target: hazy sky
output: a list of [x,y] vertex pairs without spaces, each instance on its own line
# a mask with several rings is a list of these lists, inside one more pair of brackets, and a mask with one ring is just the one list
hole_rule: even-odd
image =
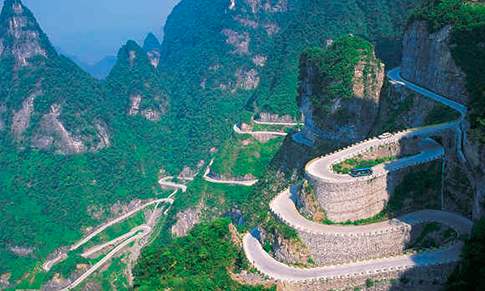
[[75,55],[85,62],[94,62],[107,55],[115,55],[120,46],[130,38],[141,42],[146,34],[151,31],[160,37],[162,27],[173,6],[180,0],[23,0],[24,4],[32,10],[41,26],[48,35],[53,44],[67,54]]

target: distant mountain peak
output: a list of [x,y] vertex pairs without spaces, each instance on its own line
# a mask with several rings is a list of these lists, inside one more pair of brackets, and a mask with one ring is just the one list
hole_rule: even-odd
[[31,11],[18,0],[5,0],[0,17],[0,57],[10,56],[14,58],[16,66],[26,66],[31,63],[31,59],[38,56],[47,57],[51,55],[56,55],[55,50],[49,42],[47,37],[40,27]]
[[148,33],[144,41],[143,49],[148,52],[151,51],[156,50],[160,50],[161,45],[159,40],[152,32]]

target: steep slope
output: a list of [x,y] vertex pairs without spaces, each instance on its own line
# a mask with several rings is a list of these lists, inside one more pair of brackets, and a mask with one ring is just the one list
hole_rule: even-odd
[[406,0],[393,1],[387,0],[370,1],[366,0],[333,0],[329,1],[311,0],[299,1],[289,13],[288,24],[276,38],[272,53],[269,57],[267,66],[261,77],[262,81],[260,88],[254,96],[256,111],[261,112],[267,112],[281,115],[288,114],[297,117],[298,111],[293,101],[297,93],[297,72],[299,55],[308,47],[324,47],[328,41],[350,33],[361,36],[372,41],[377,46],[377,54],[386,64],[395,65],[399,63],[402,33],[407,17],[422,1]]
[[298,104],[305,118],[305,126],[303,130],[303,136],[308,140],[314,142],[320,139],[333,140],[340,142],[353,142],[367,137],[376,119],[380,100],[381,89],[384,81],[384,64],[376,58],[374,48],[371,43],[358,37],[348,36],[337,40],[324,49],[319,48],[309,49],[303,53],[300,63],[300,81],[298,100]]
[[2,118],[3,130],[17,143],[18,147],[32,147],[44,150],[51,150],[63,154],[73,154],[91,151],[96,151],[110,146],[109,131],[102,117],[99,105],[103,98],[102,91],[98,83],[66,58],[57,54],[31,13],[20,1],[11,0],[5,2],[0,18],[0,72],[2,76],[0,80],[0,103],[3,110]]
[[[404,46],[402,66],[402,74],[405,78],[468,106],[469,110],[463,130],[468,132],[464,139],[463,145],[466,161],[450,161],[449,165],[450,177],[447,184],[447,193],[461,209],[473,214],[474,219],[484,215],[485,191],[485,147],[485,128],[483,120],[485,120],[485,80],[481,69],[484,65],[485,55],[484,45],[485,33],[485,5],[479,2],[456,0],[431,1],[431,2],[416,13],[410,21],[404,37]],[[464,180],[462,173],[467,174]]]

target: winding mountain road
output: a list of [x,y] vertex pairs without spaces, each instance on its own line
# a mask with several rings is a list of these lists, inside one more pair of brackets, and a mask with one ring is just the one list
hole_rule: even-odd
[[173,203],[173,198],[165,198],[163,199],[159,199],[149,202],[137,207],[134,209],[108,222],[100,226],[94,231],[79,241],[70,248],[70,251],[74,251],[83,245],[88,242],[94,237],[108,228],[123,221],[139,212],[140,211],[152,205],[159,204],[157,203],[164,202]]
[[[396,133],[385,139],[376,138],[370,139],[323,157],[318,158],[308,163],[305,170],[308,175],[332,183],[345,183],[357,180],[347,175],[340,175],[333,172],[332,166],[349,158],[361,154],[370,149],[395,142],[405,137],[422,137],[423,141],[419,145],[420,153],[416,155],[374,167],[374,176],[358,178],[362,180],[371,179],[395,170],[416,165],[442,157],[445,153],[443,147],[428,137],[446,130],[457,129],[457,152],[461,154],[461,143],[463,136],[463,121],[467,111],[465,106],[409,82],[401,78],[399,68],[387,72],[391,83],[404,86],[424,96],[451,108],[461,114],[458,120],[435,125],[412,129]],[[420,254],[404,255],[338,265],[305,269],[292,267],[277,261],[264,251],[259,241],[249,232],[243,239],[243,247],[247,258],[258,271],[276,280],[292,282],[310,281],[324,279],[332,280],[399,270],[408,270],[412,268],[452,263],[459,261],[463,243],[458,242],[444,249],[426,251]],[[373,224],[356,226],[326,225],[307,220],[298,211],[292,199],[290,189],[279,194],[270,204],[271,211],[285,223],[296,230],[317,234],[334,234],[340,236],[357,236],[361,234],[378,233],[386,231],[404,224],[411,226],[424,223],[437,222],[448,226],[455,230],[459,235],[469,235],[473,224],[469,219],[453,213],[434,210],[423,210],[408,214],[395,219]]]
[[170,177],[164,177],[162,178],[158,181],[160,186],[163,188],[169,188],[171,189],[180,190],[185,193],[187,190],[187,186],[182,184],[177,183],[170,181],[175,177],[168,176]]
[[203,179],[208,182],[218,184],[235,185],[249,187],[253,186],[259,181],[256,179],[243,181],[237,180],[223,180],[210,177],[211,167],[214,161],[214,159],[212,159],[207,168],[203,176]]
[[[78,286],[106,263],[132,243],[133,243],[146,237],[151,234],[155,221],[156,211],[161,203],[170,203],[171,206],[174,201],[174,196],[178,190],[175,190],[168,198],[155,200],[150,205],[155,204],[155,207],[146,224],[141,225],[134,228],[129,232],[116,238],[111,241],[91,248],[84,252],[81,256],[88,257],[100,251],[109,247],[116,246],[110,252],[78,278],[61,290],[64,291],[70,290]],[[80,241],[85,243],[94,237],[91,235]],[[167,211],[163,212],[164,216],[167,212]],[[147,208],[145,207],[141,209]],[[89,238],[89,240],[85,239]]]
[[288,135],[289,134],[284,132],[270,131],[242,131],[236,123],[233,127],[233,130],[238,134],[244,135],[245,134],[253,136],[264,135],[278,136],[282,136],[284,137]]
[[303,125],[303,123],[287,122],[274,122],[260,121],[253,119],[255,120],[253,120],[255,124],[264,125],[268,125],[285,126],[292,127],[296,126]]

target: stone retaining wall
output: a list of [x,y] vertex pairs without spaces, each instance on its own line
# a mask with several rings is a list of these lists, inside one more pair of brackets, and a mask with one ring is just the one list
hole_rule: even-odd
[[340,222],[353,221],[375,216],[383,210],[390,196],[389,194],[392,190],[387,181],[388,176],[380,176],[367,181],[357,181],[349,183],[331,183],[315,179],[311,179],[319,203],[325,211],[326,218],[335,222]]
[[[325,211],[326,218],[332,221],[340,223],[348,221],[355,221],[372,217],[383,211],[392,194],[404,175],[415,167],[404,167],[404,168],[384,173],[380,175],[375,174],[371,177],[357,178],[350,182],[322,180],[317,177],[307,174],[307,178],[313,185],[319,203]],[[406,138],[390,142],[388,141],[375,148],[371,148],[366,151],[361,152],[357,152],[352,156],[346,157],[345,159],[351,158],[360,155],[367,159],[373,159],[386,156],[395,155],[417,154],[418,150],[415,140]],[[413,166],[428,163],[440,157],[433,157],[432,159],[421,161]],[[334,163],[343,162],[339,160]]]
[[327,265],[331,265],[361,261],[391,256],[402,255],[411,238],[411,226],[400,222],[399,225],[383,232],[363,234],[353,236],[347,235],[325,234],[316,234],[298,230],[299,236],[309,250],[312,257],[316,264],[320,266]]
[[[285,282],[279,284],[281,290],[299,290],[314,291],[340,289],[352,290],[352,288],[357,288],[366,286],[370,280],[374,282],[388,281],[387,286],[383,290],[404,290],[440,290],[442,286],[446,283],[448,277],[453,271],[457,263],[450,263],[441,265],[433,266],[417,267],[410,269],[402,269],[398,270],[394,269],[371,274],[357,274],[352,276],[336,278],[329,280],[311,280],[303,282]],[[377,290],[379,284],[377,283],[368,290]],[[396,280],[393,282],[390,280]]]

